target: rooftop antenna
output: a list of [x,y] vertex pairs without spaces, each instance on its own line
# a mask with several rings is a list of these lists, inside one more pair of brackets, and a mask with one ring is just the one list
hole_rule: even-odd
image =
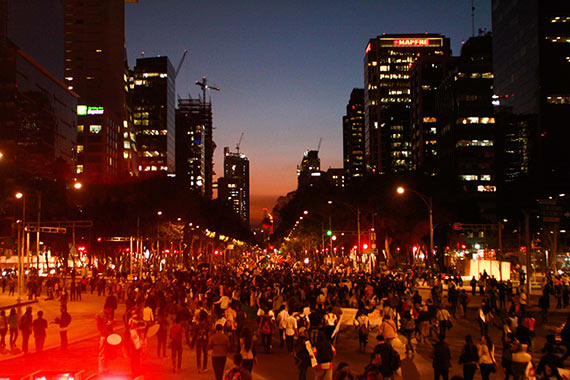
[[471,0],[471,10],[472,28],[472,37],[475,37],[475,11],[474,0]]
[[320,150],[320,148],[322,141],[323,138],[321,137],[319,140],[318,146],[316,150],[318,153]]

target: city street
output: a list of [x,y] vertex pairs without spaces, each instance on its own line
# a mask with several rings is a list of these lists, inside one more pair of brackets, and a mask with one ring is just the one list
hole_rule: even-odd
[[[60,370],[73,373],[83,370],[86,376],[97,373],[97,333],[94,316],[102,306],[105,297],[84,293],[82,302],[69,302],[69,309],[73,319],[69,332],[70,344],[68,351],[63,354],[59,349],[59,338],[56,327],[52,325],[48,328],[47,349],[43,354],[31,353],[27,355],[0,355],[0,374],[2,378],[17,379],[39,370]],[[197,372],[195,350],[184,347],[182,371],[172,374],[170,358],[156,358],[156,338],[151,338],[143,360],[143,370],[146,379],[182,379],[186,378],[199,379],[214,379],[210,361],[208,364],[209,372],[201,374]],[[253,378],[259,380],[270,379],[283,380],[296,378],[298,372],[293,359],[284,348],[280,348],[277,337],[273,335],[273,352],[270,354],[258,353],[263,351],[257,341],[257,361],[254,366]],[[337,354],[334,360],[335,367],[341,362],[347,362],[354,373],[360,373],[368,362],[370,353],[375,344],[376,330],[370,332],[367,353],[358,352],[357,334],[352,326],[343,326],[336,343]],[[454,321],[454,326],[447,336],[451,349],[453,366],[449,374],[461,374],[462,369],[458,362],[465,334],[472,334],[475,340],[479,340],[479,328],[475,319],[480,296],[471,297],[467,318],[460,317]],[[412,357],[406,357],[403,347],[396,347],[402,359],[402,379],[433,379],[432,360],[432,347],[427,344],[418,344],[416,354]],[[537,335],[533,357],[536,364],[541,356],[541,350],[545,342],[545,336],[563,323],[569,311],[552,309],[549,315],[549,322],[545,325],[537,324]],[[122,354],[110,362],[112,379],[130,378],[130,359]],[[30,304],[35,312],[40,309],[45,311],[48,322],[54,319],[58,309],[58,302],[41,300],[40,302]],[[497,348],[496,359],[500,363],[501,353],[501,329],[492,327],[489,334]],[[12,299],[4,295],[0,297],[1,307]],[[419,293],[424,297],[428,297],[428,289],[422,289]],[[125,306],[121,304],[116,314],[121,316]],[[229,358],[225,369],[230,368],[231,362]],[[255,329],[255,322],[249,321],[250,326]],[[33,353],[34,346],[32,337],[30,345]],[[534,313],[538,316],[538,310],[533,308]],[[308,378],[313,378],[311,369]]]

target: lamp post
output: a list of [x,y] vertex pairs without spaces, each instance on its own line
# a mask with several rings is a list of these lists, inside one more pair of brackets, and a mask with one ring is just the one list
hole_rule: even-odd
[[22,225],[20,231],[18,242],[18,291],[17,304],[20,305],[23,287],[23,277],[24,273],[23,268],[23,264],[24,246],[25,240],[24,233],[26,213],[26,199],[23,193],[19,192],[14,195],[18,199],[22,199],[23,204],[22,207]]
[[[424,202],[428,209],[429,213],[429,223],[430,245],[430,249],[428,257],[428,265],[432,267],[432,262],[433,258],[432,258],[434,250],[434,239],[433,216],[433,204],[432,197],[419,192],[412,189],[407,189],[411,192],[415,194]],[[400,185],[397,189],[397,193],[401,195],[405,193],[406,189]]]

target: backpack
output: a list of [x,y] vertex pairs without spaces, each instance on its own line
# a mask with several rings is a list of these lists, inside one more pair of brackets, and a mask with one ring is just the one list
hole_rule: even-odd
[[208,332],[207,331],[204,327],[205,326],[199,326],[197,331],[196,338],[197,341],[203,342],[207,341]]
[[262,334],[270,334],[271,332],[271,327],[268,318],[264,317],[263,318],[262,324],[260,330]]
[[395,371],[399,369],[401,365],[401,361],[400,356],[397,351],[396,351],[392,348],[391,367],[392,370]]
[[243,380],[244,378],[240,369],[238,368],[233,368],[229,370],[224,378],[224,380]]

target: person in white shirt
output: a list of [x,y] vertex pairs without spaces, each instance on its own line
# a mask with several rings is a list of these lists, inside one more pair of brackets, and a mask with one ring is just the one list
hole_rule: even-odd
[[279,331],[280,346],[282,349],[285,343],[284,340],[285,340],[284,336],[286,325],[286,321],[289,316],[289,314],[284,305],[282,305],[279,312],[277,316],[277,323]]
[[297,333],[297,319],[292,315],[288,315],[285,321],[285,332],[287,349],[290,354],[294,353],[293,352],[294,342],[294,338]]

